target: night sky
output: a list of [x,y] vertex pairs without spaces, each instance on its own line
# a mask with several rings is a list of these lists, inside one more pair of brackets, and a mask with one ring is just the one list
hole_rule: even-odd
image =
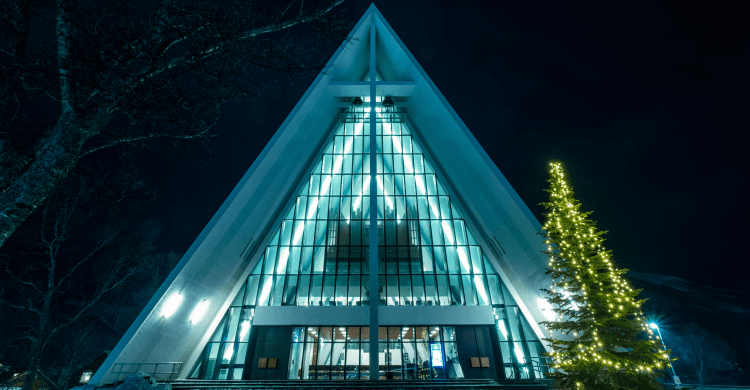
[[[545,200],[546,163],[558,158],[568,165],[577,195],[586,210],[593,210],[600,229],[609,231],[607,244],[619,265],[636,271],[677,276],[703,285],[749,291],[745,230],[748,169],[743,135],[750,129],[748,110],[750,42],[744,11],[712,3],[637,1],[614,5],[609,2],[504,2],[408,1],[375,1],[377,7],[530,209],[542,221],[540,202]],[[312,78],[299,80],[292,86],[282,78],[258,100],[250,104],[227,104],[211,147],[220,153],[212,164],[181,156],[164,143],[156,142],[150,150],[137,149],[131,161],[149,184],[160,187],[162,197],[143,223],[143,229],[160,228],[159,247],[185,253],[312,82]],[[347,0],[343,5],[353,24],[361,17],[371,2]],[[334,53],[337,43],[326,48],[326,60]]]

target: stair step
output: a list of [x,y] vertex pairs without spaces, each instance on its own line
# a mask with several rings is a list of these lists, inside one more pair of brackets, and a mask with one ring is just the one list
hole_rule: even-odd
[[184,380],[171,382],[174,390],[242,390],[248,389],[309,390],[325,389],[330,390],[361,390],[378,389],[401,390],[423,389],[440,390],[501,389],[524,390],[548,390],[547,386],[537,380],[483,380],[464,379],[460,380],[385,380],[374,381],[362,380],[355,381],[307,380],[268,380],[246,381],[214,381]]

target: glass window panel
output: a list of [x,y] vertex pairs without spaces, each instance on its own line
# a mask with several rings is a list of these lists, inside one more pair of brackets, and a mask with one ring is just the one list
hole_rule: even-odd
[[[238,343],[238,348],[234,364],[240,365],[245,363],[245,361],[247,353],[248,344],[246,343],[240,343],[239,345]],[[241,379],[241,372],[240,370],[240,376],[238,377],[233,378],[235,379]]]
[[414,165],[414,169],[415,173],[424,173],[424,169],[422,156],[420,155],[413,155],[412,157]]
[[299,285],[296,303],[297,306],[308,306],[309,302],[310,280],[310,275],[303,275],[299,277]]
[[276,276],[275,281],[273,294],[271,303],[270,301],[268,306],[281,306],[283,293],[284,289],[285,280],[285,276]]
[[291,238],[291,236],[293,223],[294,222],[285,220],[286,221],[282,221],[282,231],[280,245],[289,245]]
[[387,275],[387,305],[390,306],[399,305],[398,277],[393,275]]
[[435,276],[431,275],[424,275],[425,289],[425,302],[424,304],[428,306],[439,305],[437,287],[436,283]]
[[305,223],[305,225],[303,242],[303,245],[309,246],[313,245],[315,236],[315,227],[316,223],[313,221],[309,221]]
[[316,365],[318,353],[318,343],[314,343],[304,343],[304,354],[302,368],[301,379],[315,379]]
[[314,258],[313,263],[314,265],[313,272],[317,274],[323,273],[324,269],[325,251],[325,247],[315,247],[314,252]]
[[287,277],[286,286],[282,303],[281,304],[285,306],[291,306],[295,305],[296,299],[296,295],[298,283],[298,278],[295,274],[295,276],[291,276]]
[[315,245],[317,246],[321,245],[325,245],[325,240],[327,232],[327,221],[318,221],[317,224],[315,240]]
[[484,272],[482,268],[482,263],[483,263],[481,250],[479,246],[471,246],[470,248],[472,263],[473,273],[479,274]]
[[279,247],[279,258],[277,262],[276,268],[275,270],[277,274],[286,274],[289,267],[290,247]]
[[473,280],[474,278],[474,285],[477,293],[478,303],[480,305],[487,305],[491,304],[489,293],[486,282],[485,283],[484,275],[474,275]]
[[[430,195],[437,195],[437,190],[435,184],[435,176],[436,175],[433,174],[429,175],[425,175],[425,179],[428,193]],[[437,198],[435,198],[436,203],[437,202]],[[451,217],[447,217],[445,218],[449,218]],[[438,210],[439,212],[439,207]]]
[[472,282],[471,275],[462,275],[462,280],[464,289],[465,305],[477,305],[477,301],[475,287]]
[[454,230],[456,238],[456,243],[459,245],[466,245],[467,243],[466,237],[465,234],[465,230],[464,221],[460,220],[454,220],[453,222],[454,226]]
[[289,272],[293,274],[295,274],[299,272],[300,267],[300,263],[301,247],[292,247],[291,250]]
[[411,279],[409,275],[403,275],[399,277],[400,284],[400,288],[399,305],[412,305],[412,296]]
[[443,219],[451,219],[450,208],[450,202],[449,197],[445,196],[440,196],[439,199],[442,218]]
[[443,233],[441,223],[440,221],[433,220],[432,222],[431,220],[432,232],[432,239],[433,245],[442,245],[444,244],[443,237]]
[[331,306],[335,305],[335,275],[326,275],[324,279],[323,291],[322,298],[322,306]]
[[360,344],[358,343],[348,342],[346,348],[346,368],[345,379],[350,380],[355,380],[359,379],[360,350]]
[[[365,275],[362,276],[361,284],[362,288],[361,289],[361,303],[364,307],[365,306],[369,305],[369,276]],[[381,287],[384,284],[380,284]]]
[[511,330],[511,334],[514,340],[518,341],[523,340],[520,333],[519,326],[520,325],[518,309],[517,307],[506,307],[506,311],[508,316],[507,319],[507,327]]
[[448,270],[446,256],[444,247],[433,247],[435,263],[436,266],[435,269],[437,273],[447,273]]
[[[321,178],[321,175],[317,174],[312,174],[310,180],[310,186],[309,195],[313,196],[314,197],[318,195],[319,195]],[[316,171],[319,172],[321,171]]]
[[503,294],[503,298],[506,306],[511,305],[515,307],[516,303],[514,299],[504,283],[502,283],[501,286]]
[[460,269],[461,274],[467,274],[471,273],[471,261],[469,257],[469,252],[467,247],[463,246],[461,247],[457,247],[457,255],[459,263]]
[[303,343],[292,343],[289,363],[288,374],[288,379],[303,379],[303,356],[305,344]]
[[417,355],[416,358],[416,365],[417,379],[431,379],[429,345],[428,341],[426,339],[422,339],[415,342]]
[[450,289],[449,280],[447,275],[437,275],[437,284],[439,300],[439,304],[444,306],[449,305],[452,303],[450,295]]
[[434,196],[430,196],[426,199],[428,199],[428,203],[430,218],[433,219],[440,219],[440,209],[438,201],[438,198]]
[[265,275],[263,278],[263,284],[260,290],[260,294],[258,300],[258,306],[265,306],[269,304],[269,300],[271,292],[273,285],[273,276],[269,275]]
[[421,258],[422,262],[422,269],[424,273],[434,273],[434,269],[432,255],[432,248],[426,246],[421,248],[421,252],[422,254]]
[[422,219],[429,219],[430,213],[427,202],[427,197],[425,196],[419,196],[417,197],[419,210],[419,218]]
[[261,277],[257,275],[251,275],[248,280],[248,288],[247,293],[245,299],[245,305],[255,305],[258,289],[259,284]]
[[491,296],[492,304],[503,304],[502,296],[500,292],[500,281],[498,275],[487,275],[488,279],[490,295]]
[[264,269],[263,273],[267,275],[269,274],[273,274],[274,267],[276,259],[277,246],[270,246],[266,248],[265,262],[264,265]]
[[312,282],[310,296],[310,306],[317,306],[321,305],[321,299],[323,283],[323,275],[312,275]]
[[301,250],[300,273],[305,274],[310,274],[312,267],[313,247],[303,247]]
[[231,306],[241,306],[244,299],[246,286],[246,282],[245,284],[243,284],[238,292],[235,297]]
[[307,332],[306,342],[313,342],[317,343],[317,341],[319,337],[320,329],[319,327],[308,327],[306,332]]
[[464,378],[463,370],[459,361],[458,354],[458,350],[455,342],[445,342],[444,344],[445,350],[446,372],[448,379],[457,379]]
[[430,221],[428,220],[420,220],[419,222],[420,228],[421,245],[431,245],[430,230]]
[[446,258],[448,266],[449,273],[453,274],[460,273],[460,269],[458,263],[458,258],[456,252],[456,247],[452,246],[447,246],[449,247],[445,247],[446,254]]
[[348,304],[354,306],[359,306],[361,301],[360,294],[360,275],[349,275],[348,298]]
[[348,275],[338,275],[336,278],[336,301],[335,306],[346,306],[348,303],[347,295],[348,293],[347,289],[348,289]]
[[421,306],[426,305],[425,300],[425,286],[424,277],[420,275],[412,275],[412,287],[413,299],[412,304],[417,306]]
[[227,329],[227,336],[225,340],[230,341],[234,341],[239,321],[240,320],[241,308],[230,308],[229,313],[229,325]]
[[409,196],[405,198],[407,203],[407,218],[411,219],[415,219],[418,218],[417,205],[417,198],[412,196]]
[[386,222],[385,220],[386,238],[386,245],[397,245],[396,236],[396,221],[392,220],[387,220]]
[[262,274],[262,264],[263,266],[265,256],[262,256],[258,261],[252,273],[252,274],[257,275]]
[[460,275],[450,275],[449,279],[450,281],[450,288],[452,304],[460,305],[464,305],[463,293],[462,289],[460,285]]

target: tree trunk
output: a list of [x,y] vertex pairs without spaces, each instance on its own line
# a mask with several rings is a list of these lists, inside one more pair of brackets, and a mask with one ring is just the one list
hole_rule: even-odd
[[0,196],[0,248],[10,236],[41,203],[46,199],[59,182],[78,161],[82,147],[87,138],[84,124],[70,111],[63,111],[50,136],[42,141],[41,151],[26,171],[5,190]]

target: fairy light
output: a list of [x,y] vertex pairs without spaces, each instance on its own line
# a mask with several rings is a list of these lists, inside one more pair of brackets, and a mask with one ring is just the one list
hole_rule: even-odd
[[[543,324],[551,331],[567,331],[574,337],[573,342],[551,338],[553,366],[568,373],[595,365],[602,368],[611,367],[633,373],[648,373],[666,366],[670,360],[658,346],[641,310],[642,301],[637,300],[637,291],[632,288],[621,270],[613,264],[610,251],[603,246],[603,232],[597,231],[595,222],[589,219],[590,212],[582,211],[581,205],[567,181],[562,163],[552,162],[549,168],[549,201],[543,204],[547,211],[542,233],[549,265],[548,272],[553,278],[552,286],[546,290],[560,322],[547,321]],[[622,340],[619,328],[633,322],[648,336],[648,340]],[[631,355],[616,352],[624,343],[635,352]],[[577,330],[570,329],[570,322],[574,322]],[[645,348],[632,348],[645,343]],[[576,386],[583,389],[583,384],[579,382]]]

